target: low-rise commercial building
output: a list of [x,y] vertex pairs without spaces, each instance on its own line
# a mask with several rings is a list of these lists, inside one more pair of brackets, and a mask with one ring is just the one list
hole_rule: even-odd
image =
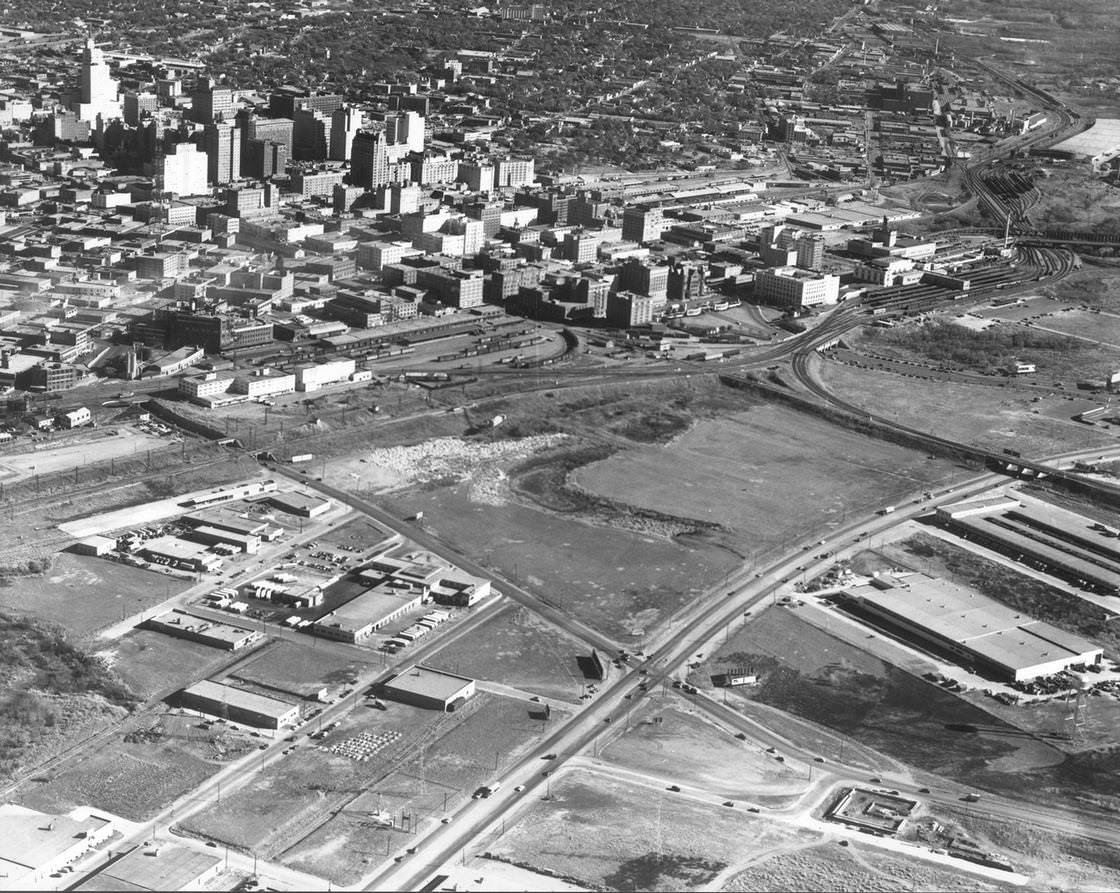
[[208,680],[203,680],[183,690],[179,697],[180,705],[209,715],[258,728],[275,730],[295,724],[299,718],[299,707],[283,701]]
[[262,640],[263,636],[260,632],[213,621],[176,609],[147,620],[142,624],[145,628],[209,646],[230,651],[240,650],[251,646]]
[[76,810],[67,815],[51,815],[11,803],[0,805],[0,874],[3,878],[0,887],[13,890],[32,889],[46,882],[53,887],[50,876],[65,866],[76,861],[96,846],[110,838],[116,830],[114,820],[82,810]]
[[453,711],[463,702],[475,694],[476,684],[472,678],[417,665],[406,669],[382,686],[383,696],[416,706],[448,712]]

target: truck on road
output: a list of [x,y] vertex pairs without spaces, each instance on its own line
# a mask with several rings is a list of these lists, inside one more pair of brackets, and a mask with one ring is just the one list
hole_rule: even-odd
[[896,510],[894,506],[887,506],[878,510],[877,514],[882,515],[887,515],[892,513]]

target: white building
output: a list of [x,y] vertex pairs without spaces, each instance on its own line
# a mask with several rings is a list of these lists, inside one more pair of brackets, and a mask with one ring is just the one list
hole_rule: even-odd
[[92,417],[89,408],[82,407],[75,410],[61,414],[57,420],[60,427],[67,428],[76,428],[90,423]]
[[208,159],[206,154],[198,151],[195,145],[187,143],[179,144],[162,158],[162,167],[161,171],[163,191],[182,196],[204,195],[209,193],[208,180]]
[[300,391],[311,391],[316,390],[324,385],[349,380],[356,370],[356,363],[354,359],[342,359],[311,366],[303,367],[296,370],[296,389]]
[[80,120],[94,123],[99,114],[104,121],[121,117],[121,108],[118,97],[118,84],[111,76],[110,69],[102,51],[96,47],[92,38],[88,38],[82,53],[79,86],[79,101],[77,111]]
[[781,267],[770,270],[762,270],[756,273],[754,283],[755,297],[758,301],[792,309],[836,303],[839,296],[839,277],[831,274],[820,274],[792,267]]
[[257,398],[294,392],[296,385],[296,375],[292,373],[273,373],[266,369],[252,375],[240,376],[234,380],[232,387],[233,392],[247,395],[252,398]]
[[107,839],[115,832],[115,826],[111,819],[77,809],[68,815],[50,815],[13,804],[2,804],[0,808],[0,876],[0,889],[29,889],[45,882],[53,886],[50,876],[64,866],[70,864]]

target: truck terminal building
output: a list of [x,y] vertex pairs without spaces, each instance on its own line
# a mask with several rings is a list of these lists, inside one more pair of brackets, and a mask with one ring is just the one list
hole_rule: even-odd
[[191,685],[180,693],[180,706],[196,710],[209,715],[254,727],[275,730],[292,725],[299,719],[299,707],[283,701],[208,680],[204,680]]
[[955,656],[966,666],[982,667],[1005,680],[1020,682],[1058,673],[1074,665],[1100,663],[1104,650],[1087,640],[1021,614],[987,597],[954,585],[944,580],[914,574],[904,578],[877,578],[873,583],[848,590],[846,594],[858,607],[918,640],[929,642]]
[[1078,586],[1108,595],[1120,595],[1120,539],[1116,538],[1118,532],[1081,515],[1018,493],[1016,498],[1006,497],[968,501],[938,506],[937,520],[956,533],[1023,562],[1028,562]]

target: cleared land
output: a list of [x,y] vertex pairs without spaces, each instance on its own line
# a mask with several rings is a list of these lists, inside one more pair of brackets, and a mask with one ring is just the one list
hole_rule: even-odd
[[[427,818],[469,794],[544,732],[545,723],[530,718],[524,703],[480,692],[452,715],[385,701],[385,711],[359,705],[339,726],[317,742],[303,739],[293,754],[258,773],[244,788],[186,820],[184,830],[281,860],[341,883],[343,878],[355,879],[367,869],[361,860],[386,847],[380,839],[371,851],[363,841],[339,854],[336,838],[360,837],[378,824],[372,813],[381,810],[400,827]],[[332,752],[330,748],[363,734],[395,736],[364,763]]]
[[76,638],[86,638],[102,628],[155,605],[189,587],[188,582],[103,559],[59,552],[46,574],[12,578],[8,586],[0,586],[0,609],[60,625]]
[[[422,736],[409,743],[391,772],[379,774],[364,792],[320,826],[310,823],[303,830],[313,829],[284,848],[283,862],[339,883],[353,883],[367,870],[370,861],[403,844],[402,832],[451,813],[459,803],[513,761],[547,729],[545,722],[530,718],[523,702],[481,694],[460,709],[468,714],[457,722],[445,719]],[[396,826],[386,827],[372,818],[379,811]],[[332,734],[331,740],[343,740],[351,734],[344,729]],[[403,705],[389,704],[390,713]]]
[[1011,859],[1017,870],[1030,875],[1032,890],[1078,890],[1091,891],[1120,889],[1120,860],[1115,847],[1078,837],[1078,820],[1071,818],[1069,832],[1065,834],[983,818],[964,807],[958,809],[942,808],[938,810],[938,819],[963,829],[968,836],[985,848],[1001,852]]
[[767,893],[774,890],[797,890],[815,893],[892,893],[899,890],[924,891],[987,891],[1015,889],[1009,886],[988,883],[975,876],[868,848],[851,846],[842,849],[833,843],[814,845],[761,857],[748,868],[730,878],[722,889],[736,893]]
[[756,743],[736,739],[733,733],[692,711],[675,696],[651,707],[629,731],[600,750],[600,757],[607,762],[633,771],[662,777],[690,788],[697,788],[730,798],[761,795],[776,796],[801,793],[807,785],[807,773],[804,768],[787,763],[779,764]]
[[323,648],[317,648],[313,639],[306,644],[283,639],[262,651],[259,656],[237,667],[232,675],[237,678],[279,689],[301,697],[310,697],[325,686],[341,686],[351,684],[372,665],[368,662],[357,660],[346,660]]
[[740,564],[739,557],[717,546],[685,541],[672,541],[603,527],[512,502],[503,505],[475,502],[468,484],[386,499],[387,506],[397,515],[408,516],[424,511],[426,528],[453,547],[570,611],[572,615],[609,635],[643,637],[647,629],[671,615]]
[[716,523],[742,534],[743,549],[758,557],[812,531],[925,487],[948,476],[954,467],[944,460],[931,460],[921,453],[841,429],[811,415],[767,404],[717,421],[704,421],[666,446],[631,450],[578,470],[572,477],[578,486],[593,493],[665,513]]
[[130,720],[120,729],[122,735],[66,764],[65,768],[45,779],[26,782],[15,797],[25,805],[48,812],[65,812],[79,805],[90,805],[135,821],[148,819],[173,800],[196,787],[230,760],[240,756],[256,745],[247,734],[201,728],[197,717],[147,713]]
[[140,697],[146,700],[169,693],[209,674],[225,663],[236,659],[232,653],[149,630],[137,629],[94,652],[94,656],[103,662]]
[[1120,266],[1115,261],[1097,260],[1085,258],[1082,269],[1071,274],[1052,286],[1053,292],[1060,297],[1096,308],[1113,312],[1120,309]]
[[488,848],[494,857],[586,884],[622,890],[678,890],[705,887],[748,854],[798,842],[808,842],[817,836],[747,817],[742,811],[696,802],[680,794],[627,784],[600,774],[571,773],[552,785],[552,799],[532,806],[511,829]]
[[0,481],[16,481],[35,475],[45,475],[97,462],[107,462],[111,459],[130,458],[168,448],[175,444],[166,438],[126,428],[91,431],[69,436],[55,445],[49,441],[30,451],[0,453]]
[[834,363],[819,363],[817,367],[821,379],[833,393],[874,410],[877,414],[958,441],[999,450],[1006,448],[1016,449],[1026,456],[1043,456],[1116,443],[1115,439],[1084,425],[1069,421],[1060,421],[1034,414],[1030,396],[1005,389],[943,382],[932,382],[887,374],[882,375]]
[[477,678],[502,683],[545,696],[573,700],[578,697],[585,678],[577,660],[578,656],[589,656],[585,645],[523,608],[511,605],[506,607],[472,633],[457,640],[426,661],[428,665]]

